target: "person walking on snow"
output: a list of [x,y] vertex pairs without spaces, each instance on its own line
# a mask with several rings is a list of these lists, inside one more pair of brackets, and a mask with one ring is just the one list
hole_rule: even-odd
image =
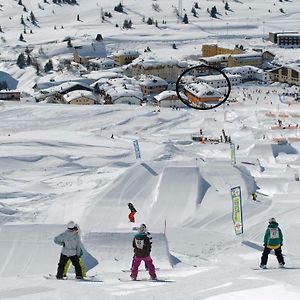
[[261,259],[260,268],[266,269],[268,258],[269,253],[273,250],[274,250],[280,267],[283,268],[285,264],[284,259],[282,253],[281,247],[283,243],[283,237],[281,229],[278,227],[278,223],[276,221],[274,217],[269,220],[269,224],[264,236],[264,250]]
[[[81,251],[79,259],[79,263],[81,268],[83,278],[84,277],[86,277],[86,269],[82,259],[83,252],[82,247],[81,232],[80,228],[78,224],[75,224],[75,226],[77,229],[77,230],[80,240],[81,246],[80,244],[81,250]],[[63,277],[67,277],[67,275],[69,268],[71,264],[71,260],[69,258],[64,268],[64,270]]]
[[59,245],[63,246],[61,253],[56,276],[57,279],[63,279],[63,275],[65,266],[68,260],[70,259],[75,269],[76,277],[78,279],[82,279],[82,271],[79,262],[79,258],[81,254],[81,249],[80,244],[81,246],[80,238],[78,232],[78,230],[73,221],[70,221],[67,225],[67,230],[54,238],[54,242]]
[[147,267],[147,269],[152,280],[156,280],[157,278],[154,265],[152,259],[150,255],[151,249],[151,243],[149,237],[148,237],[146,232],[146,228],[144,224],[142,224],[139,228],[138,232],[135,236],[133,240],[132,245],[134,249],[134,254],[131,271],[131,275],[130,276],[132,280],[136,280],[138,273],[138,269],[142,260],[144,261]]

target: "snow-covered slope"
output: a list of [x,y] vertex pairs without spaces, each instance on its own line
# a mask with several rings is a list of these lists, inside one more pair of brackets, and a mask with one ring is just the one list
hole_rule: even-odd
[[[47,104],[4,103],[0,112],[1,121],[0,142],[1,190],[0,223],[0,251],[3,263],[0,269],[2,299],[21,296],[25,299],[72,299],[76,298],[131,299],[210,299],[265,298],[271,288],[288,299],[299,299],[298,283],[300,274],[298,269],[266,271],[255,271],[250,268],[258,266],[262,248],[262,239],[269,217],[276,217],[284,233],[284,253],[287,266],[300,267],[299,238],[295,234],[299,226],[297,219],[299,207],[299,181],[295,181],[300,168],[299,144],[277,145],[273,141],[270,117],[264,112],[286,113],[285,122],[296,121],[295,114],[300,112],[299,103],[288,106],[272,95],[265,99],[263,94],[257,94],[261,106],[253,106],[250,99],[226,108],[228,120],[224,122],[224,110],[208,111],[161,109],[160,113],[153,112],[151,108],[122,105],[83,107]],[[83,290],[81,283],[46,281],[41,275],[55,273],[60,248],[53,243],[53,238],[71,218],[81,225],[85,252],[84,259],[91,275],[97,273],[104,283],[86,285]],[[171,283],[121,283],[116,279],[130,276],[120,270],[129,268],[132,256],[131,243],[134,233],[128,219],[128,202],[133,202],[137,210],[135,224],[146,223],[153,237],[152,255],[159,277],[176,281]],[[207,137],[219,137],[223,128],[238,146],[236,167],[231,166],[229,144],[201,144],[191,142],[191,134],[198,132],[200,127]],[[241,186],[245,227],[243,236],[235,236],[231,217],[232,211],[230,187]],[[132,142],[139,139],[142,160],[136,162]],[[258,202],[251,200],[251,193],[259,187]],[[281,134],[299,136],[298,130],[281,132]],[[276,267],[276,258],[271,254],[268,265]],[[141,270],[140,277],[147,278],[145,272]]]

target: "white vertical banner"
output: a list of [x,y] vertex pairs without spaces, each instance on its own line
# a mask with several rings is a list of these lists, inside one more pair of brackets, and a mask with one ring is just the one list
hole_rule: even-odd
[[231,164],[234,165],[236,164],[236,158],[235,149],[235,145],[234,143],[230,143],[230,150]]
[[236,186],[238,187],[231,188],[232,206],[232,217],[234,225],[234,227],[236,235],[242,234],[243,232],[243,222],[242,207],[241,190],[240,186]]
[[139,145],[138,140],[134,140],[133,142],[135,153],[136,159],[140,159],[141,157],[140,149]]

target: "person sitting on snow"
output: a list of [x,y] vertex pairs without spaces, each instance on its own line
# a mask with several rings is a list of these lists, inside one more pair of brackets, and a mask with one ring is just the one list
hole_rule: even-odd
[[146,227],[143,223],[139,228],[138,232],[135,236],[132,242],[132,245],[134,249],[134,255],[132,263],[131,274],[130,276],[132,280],[136,280],[138,273],[138,269],[140,264],[142,260],[144,261],[147,267],[147,269],[152,280],[156,280],[157,278],[154,265],[152,259],[150,255],[151,249],[151,243],[149,238],[147,235],[146,231]]
[[78,232],[78,228],[74,225],[77,225],[71,220],[67,225],[67,230],[54,238],[54,242],[59,245],[63,246],[61,253],[56,276],[57,279],[63,279],[63,275],[65,266],[68,260],[70,259],[75,269],[76,277],[78,279],[82,279],[82,270],[79,263],[79,258],[81,255],[81,245],[80,238]]
[[273,250],[274,250],[280,267],[283,268],[285,264],[281,248],[283,241],[283,237],[281,229],[278,227],[278,223],[276,221],[274,217],[269,220],[269,224],[265,233],[264,238],[264,250],[261,259],[260,268],[266,269],[268,258],[269,253]]

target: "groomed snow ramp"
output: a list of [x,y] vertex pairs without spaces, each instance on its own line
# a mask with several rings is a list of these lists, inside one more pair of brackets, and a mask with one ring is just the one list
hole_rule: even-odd
[[[65,225],[34,224],[36,225],[9,225],[0,227],[0,254],[1,258],[0,273],[0,277],[16,276],[16,274],[20,276],[40,274],[56,273],[61,247],[55,244],[53,240],[55,236],[56,236],[65,230]],[[83,260],[88,271],[89,270],[98,264],[98,261],[84,249]]]
[[[129,270],[131,266],[132,260],[134,254],[132,244],[133,239],[136,231],[130,232],[92,232],[84,236],[83,241],[86,247],[99,261],[99,265],[94,270],[100,273],[113,272],[120,272],[120,270]],[[161,269],[168,269],[172,268],[172,264],[167,242],[167,240],[164,234],[152,233],[152,248],[151,255],[155,266]],[[140,269],[144,268],[143,263]]]

